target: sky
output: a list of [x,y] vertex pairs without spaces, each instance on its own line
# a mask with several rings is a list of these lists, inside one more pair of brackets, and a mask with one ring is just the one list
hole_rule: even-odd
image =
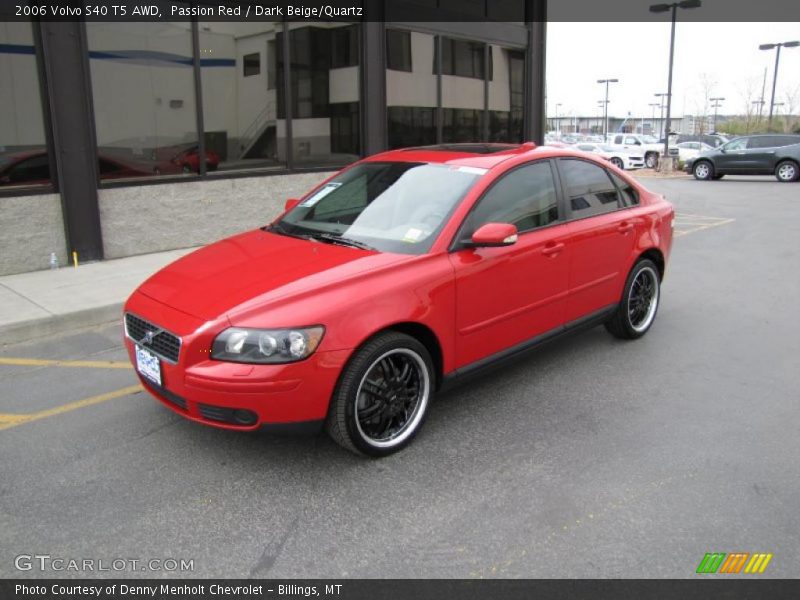
[[[652,109],[648,104],[659,101],[653,94],[667,91],[670,23],[590,23],[550,22],[547,31],[547,116],[555,116],[556,103],[560,103],[558,115],[599,115],[598,101],[604,99],[605,86],[597,83],[598,79],[615,78],[621,80],[609,86],[609,115],[623,117],[630,112],[635,116],[650,116]],[[743,114],[748,100],[760,100],[765,66],[767,71],[764,115],[768,111],[776,50],[760,51],[759,44],[800,40],[800,23],[718,23],[706,22],[684,23],[678,22],[676,27],[672,115],[701,114],[706,88],[710,97],[725,97],[718,114]],[[785,102],[784,107],[776,107],[776,114],[787,110],[790,103],[785,95],[794,94],[794,114],[800,113],[800,48],[782,48],[781,53],[775,102]]]

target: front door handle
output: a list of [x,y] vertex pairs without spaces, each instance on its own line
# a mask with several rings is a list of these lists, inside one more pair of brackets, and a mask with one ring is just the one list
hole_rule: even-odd
[[634,225],[633,224],[626,221],[624,221],[618,225],[618,232],[623,233],[627,233],[633,230],[634,229]]
[[554,256],[561,252],[566,244],[562,243],[548,243],[541,251],[542,254],[548,256]]

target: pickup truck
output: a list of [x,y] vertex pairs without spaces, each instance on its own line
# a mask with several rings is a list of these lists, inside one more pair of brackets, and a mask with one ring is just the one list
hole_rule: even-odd
[[645,166],[649,168],[655,168],[658,163],[659,156],[663,148],[662,144],[648,142],[645,137],[639,134],[627,133],[617,133],[609,135],[608,145],[617,150],[635,151],[644,155],[645,162]]

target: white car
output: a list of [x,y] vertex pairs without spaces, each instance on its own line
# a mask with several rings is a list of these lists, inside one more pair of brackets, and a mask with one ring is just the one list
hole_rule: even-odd
[[620,169],[630,170],[643,168],[645,165],[644,155],[640,152],[622,149],[603,144],[591,143],[578,143],[573,146],[574,149],[586,152],[590,152],[601,156]]
[[653,138],[639,134],[625,133],[616,133],[609,136],[608,145],[617,150],[622,150],[631,151],[644,156],[645,163],[648,168],[656,168],[660,155],[663,150],[663,144],[656,143]]
[[684,162],[690,159],[696,158],[699,154],[713,149],[710,145],[700,142],[691,141],[687,142],[683,142],[676,145],[679,151],[679,159]]

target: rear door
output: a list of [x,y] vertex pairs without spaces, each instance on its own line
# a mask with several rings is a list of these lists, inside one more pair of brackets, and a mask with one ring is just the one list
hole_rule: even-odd
[[569,226],[570,261],[569,293],[566,303],[565,322],[571,322],[611,306],[618,302],[622,283],[627,275],[625,271],[633,250],[636,230],[645,223],[634,211],[627,209],[625,200],[606,169],[593,162],[570,158],[558,159],[558,168],[562,182],[568,212]]
[[[559,208],[557,187],[553,165],[550,160],[540,160],[517,167],[502,175],[485,193],[465,220],[454,244],[450,259],[455,271],[456,291],[457,367],[461,367],[501,351],[559,326],[563,323],[568,281],[569,246],[563,208]],[[468,245],[473,233],[482,225],[491,222],[514,224],[520,232],[516,244],[504,247],[473,248]]]

